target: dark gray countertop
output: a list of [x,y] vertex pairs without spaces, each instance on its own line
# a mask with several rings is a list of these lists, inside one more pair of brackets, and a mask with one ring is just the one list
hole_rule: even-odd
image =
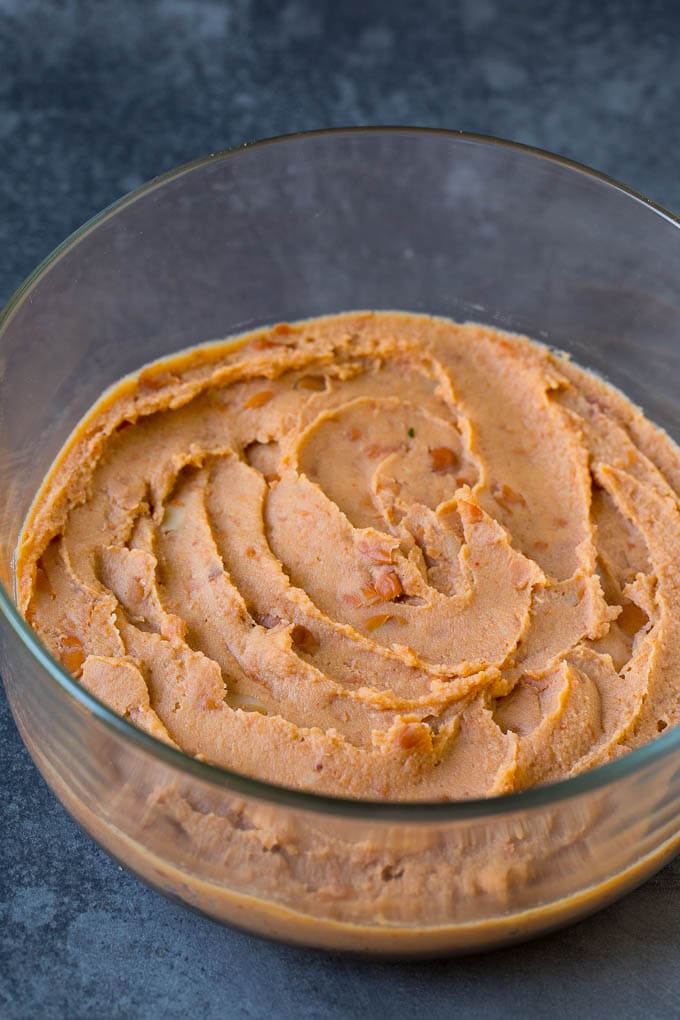
[[[680,212],[680,63],[677,58],[680,9],[674,2],[462,0],[407,3],[352,0],[0,0],[0,304],[44,255],[85,219],[144,180],[199,155],[259,137],[331,125],[398,123],[450,127],[503,136],[557,151],[610,174]],[[670,866],[635,893],[593,918],[529,945],[478,957],[422,964],[380,964],[289,949],[230,931],[164,900],[125,873],[77,828],[45,786],[24,750],[3,696],[0,705],[0,1010],[2,1018],[275,1017],[523,1016],[680,1017],[680,862]]]

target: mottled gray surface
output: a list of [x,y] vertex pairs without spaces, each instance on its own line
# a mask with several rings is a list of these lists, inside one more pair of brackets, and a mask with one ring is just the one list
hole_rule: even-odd
[[[128,189],[184,160],[257,137],[331,125],[405,123],[459,128],[505,136],[561,152],[616,176],[676,211],[680,210],[680,64],[677,58],[680,10],[673,2],[515,2],[504,0],[392,2],[287,0],[61,0],[0,0],[0,301],[73,228]],[[644,1017],[680,1015],[680,985],[677,963],[680,940],[680,865],[671,866],[636,893],[593,919],[525,947],[463,960],[413,965],[367,963],[291,950],[220,928],[153,894],[122,871],[78,830],[41,781],[21,744],[3,698],[0,713],[0,1014],[3,1018],[160,1017],[389,1017],[409,1015],[491,1017],[593,1016]]]

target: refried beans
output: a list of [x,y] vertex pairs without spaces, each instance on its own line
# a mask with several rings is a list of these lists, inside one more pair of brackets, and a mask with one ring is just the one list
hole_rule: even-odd
[[267,781],[326,794],[390,800],[452,800],[496,795],[566,777],[609,761],[654,738],[680,718],[680,451],[618,391],[561,356],[520,336],[423,315],[378,312],[341,314],[265,329],[228,342],[200,347],[147,367],[107,392],[76,429],[48,476],[30,511],[17,551],[16,579],[19,608],[51,652],[90,692],[142,729],[194,756]]

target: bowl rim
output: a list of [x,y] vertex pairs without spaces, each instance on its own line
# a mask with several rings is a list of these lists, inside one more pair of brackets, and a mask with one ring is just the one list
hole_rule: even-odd
[[[315,813],[376,821],[408,823],[441,823],[493,817],[526,810],[542,808],[608,786],[655,763],[680,748],[680,726],[609,763],[556,782],[489,798],[445,802],[361,800],[327,795],[271,783],[197,759],[165,743],[133,725],[87,691],[55,659],[22,616],[4,585],[0,580],[0,615],[53,683],[70,695],[76,703],[124,740],[175,770],[219,788],[263,801]],[[138,199],[196,169],[257,149],[277,145],[291,145],[316,137],[344,137],[358,135],[428,135],[446,137],[453,141],[517,151],[582,175],[618,191],[676,227],[680,227],[680,218],[639,192],[586,165],[541,148],[488,135],[450,129],[396,125],[371,125],[302,131],[265,138],[220,150],[179,165],[130,191],[87,220],[46,256],[16,289],[0,313],[0,343],[6,327],[42,276],[66,253],[101,224]]]

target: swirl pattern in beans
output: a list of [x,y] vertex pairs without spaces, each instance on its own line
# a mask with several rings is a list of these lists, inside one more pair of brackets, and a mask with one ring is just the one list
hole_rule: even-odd
[[514,334],[422,315],[378,312],[341,314],[258,331],[234,341],[207,345],[147,367],[106,394],[81,423],[56,461],[29,514],[17,552],[17,589],[21,610],[51,651],[90,691],[129,721],[194,756],[278,784],[359,798],[445,800],[495,795],[568,776],[619,756],[676,723],[680,704],[680,591],[675,566],[680,560],[680,456],[674,444],[619,392],[550,350]]

